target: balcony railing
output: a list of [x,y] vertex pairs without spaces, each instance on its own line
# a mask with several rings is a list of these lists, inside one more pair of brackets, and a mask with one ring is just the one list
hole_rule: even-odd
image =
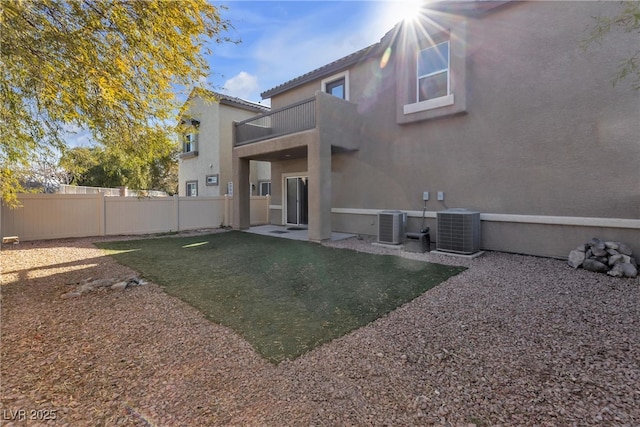
[[316,124],[315,115],[315,109],[316,99],[314,97],[296,103],[240,122],[235,123],[235,138],[234,145],[236,146],[255,142],[315,128]]

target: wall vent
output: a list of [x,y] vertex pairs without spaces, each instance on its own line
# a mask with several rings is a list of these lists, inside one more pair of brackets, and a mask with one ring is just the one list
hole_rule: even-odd
[[382,211],[378,213],[378,242],[388,244],[401,244],[404,239],[406,227],[407,216],[405,212],[397,211]]
[[472,211],[465,209],[449,209],[437,213],[437,242],[436,246],[438,250],[463,254],[472,254],[480,251],[480,212]]

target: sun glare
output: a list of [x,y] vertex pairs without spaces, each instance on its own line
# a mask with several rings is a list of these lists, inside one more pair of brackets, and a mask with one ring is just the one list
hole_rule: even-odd
[[399,19],[405,21],[411,21],[415,20],[419,17],[422,5],[424,1],[422,0],[402,0],[394,2],[393,8],[396,9]]

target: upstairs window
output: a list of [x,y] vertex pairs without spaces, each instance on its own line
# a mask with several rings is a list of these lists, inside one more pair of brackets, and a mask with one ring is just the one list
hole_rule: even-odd
[[450,94],[450,80],[449,41],[446,41],[418,52],[417,65],[417,102],[425,101],[438,98],[444,97]]
[[325,89],[328,94],[335,96],[342,99],[345,99],[345,87],[346,83],[344,78],[340,79],[332,82],[326,83]]
[[342,99],[349,101],[349,70],[344,71],[336,74],[322,80],[321,83],[321,90],[324,92]]
[[185,135],[184,140],[183,147],[183,151],[184,153],[188,153],[194,151],[195,151],[195,139],[193,134],[190,133]]

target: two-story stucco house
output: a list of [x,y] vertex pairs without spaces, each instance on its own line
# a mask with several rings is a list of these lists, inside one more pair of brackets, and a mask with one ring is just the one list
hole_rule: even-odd
[[399,23],[376,44],[264,92],[262,98],[271,98],[271,113],[235,125],[233,156],[236,191],[234,198],[234,228],[248,228],[250,160],[271,161],[272,200],[272,224],[308,224],[310,241],[328,240],[332,231],[377,235],[377,214],[382,210],[400,210],[408,213],[408,230],[417,231],[424,215],[436,242],[436,214],[448,208],[463,208],[480,212],[482,249],[561,257],[594,236],[625,241],[640,252],[640,95],[629,82],[611,83],[619,62],[634,55],[640,42],[637,33],[611,32],[600,43],[584,48],[582,44],[595,15],[613,15],[622,9],[618,2],[529,2],[453,1],[432,3],[419,21]]
[[[233,123],[269,111],[268,107],[255,103],[222,94],[209,92],[203,97],[203,89],[197,89],[191,93],[186,103],[182,117],[185,128],[182,144],[182,152],[179,157],[179,196],[220,196],[233,193],[232,175],[232,157]],[[270,164],[265,162],[251,162],[249,188],[252,195],[270,195]]]

